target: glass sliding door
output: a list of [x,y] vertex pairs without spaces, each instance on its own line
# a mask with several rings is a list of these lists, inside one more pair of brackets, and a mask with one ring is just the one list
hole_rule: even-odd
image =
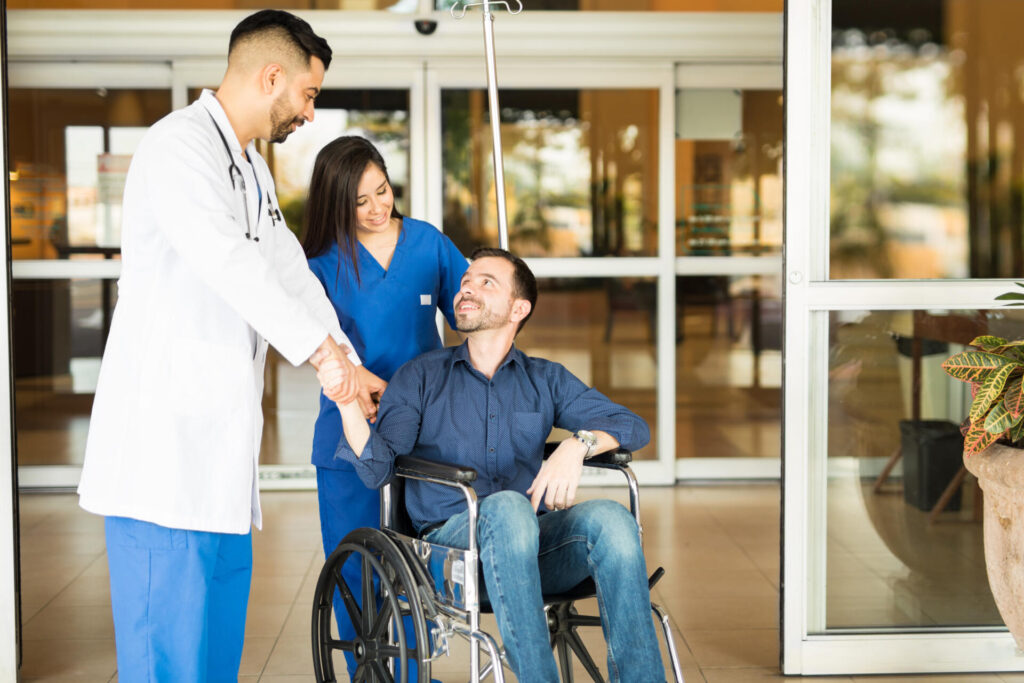
[[21,485],[72,486],[77,483],[100,362],[116,297],[115,282],[119,272],[121,203],[125,174],[135,148],[147,127],[171,111],[170,72],[169,68],[79,64],[46,68],[38,64],[11,64],[12,86],[8,92],[9,120],[18,134],[9,138],[11,216],[13,337],[15,417]]
[[677,384],[676,429],[677,477],[685,479],[748,478],[778,478],[780,458],[782,311],[781,299],[783,99],[781,65],[681,66],[677,68],[675,164],[676,168],[676,368]]
[[963,476],[960,426],[971,398],[964,385],[944,375],[940,363],[981,333],[1020,338],[1024,333],[1024,317],[994,300],[1020,275],[1024,222],[1018,188],[1024,172],[1021,137],[1024,109],[1017,81],[1024,52],[1009,26],[1024,16],[1016,3],[929,1],[910,4],[821,0],[790,8],[787,50],[812,59],[790,59],[787,77],[787,156],[785,450],[784,673],[845,673],[1015,671],[1024,667],[996,609],[988,584],[982,545],[981,492],[972,476]]
[[[673,366],[674,292],[671,213],[672,107],[671,71],[653,71],[620,79],[596,69],[569,69],[539,78],[535,70],[507,59],[501,68],[501,123],[508,206],[510,250],[526,258],[539,280],[540,294],[536,313],[517,342],[526,352],[561,362],[586,382],[645,417],[652,430],[652,443],[637,453],[637,472],[643,481],[673,481],[674,417],[670,415],[674,383],[671,374],[658,370]],[[485,90],[473,78],[484,71],[438,68],[427,75],[439,87],[430,112],[440,124],[440,157],[431,193],[432,216],[467,256],[476,246],[498,244],[490,129]]]

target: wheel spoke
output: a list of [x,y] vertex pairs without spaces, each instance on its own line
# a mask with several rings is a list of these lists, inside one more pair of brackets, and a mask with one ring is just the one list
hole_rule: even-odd
[[349,587],[342,576],[339,568],[335,570],[335,577],[338,589],[342,597],[344,605],[353,626],[357,631],[362,623],[362,616],[361,611]]
[[331,649],[350,652],[355,652],[355,646],[353,641],[332,640],[334,639],[326,641],[326,646]]
[[369,555],[362,555],[362,619],[363,633],[369,633],[372,619],[371,614],[373,613],[376,601],[373,580],[373,569]]
[[374,640],[380,639],[383,635],[388,624],[391,621],[393,612],[390,601],[384,600],[379,611],[376,615],[372,626],[368,632],[367,638]]
[[372,683],[372,679],[369,679],[370,673],[369,663],[364,663],[357,666],[355,673],[352,676],[352,683]]
[[394,679],[381,660],[374,660],[370,663],[378,679],[382,683],[394,683]]

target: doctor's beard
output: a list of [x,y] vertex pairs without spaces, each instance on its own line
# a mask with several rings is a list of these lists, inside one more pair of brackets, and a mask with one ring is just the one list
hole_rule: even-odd
[[283,142],[292,132],[292,125],[301,126],[305,121],[300,117],[294,117],[290,115],[284,94],[274,101],[270,112],[271,124],[271,129],[270,142],[277,143]]

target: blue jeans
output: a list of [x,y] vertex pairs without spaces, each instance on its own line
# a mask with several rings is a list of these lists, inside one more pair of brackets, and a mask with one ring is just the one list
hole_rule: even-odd
[[251,534],[225,534],[170,528],[129,518],[107,517],[105,523],[119,681],[126,683],[152,683],[186,681],[201,683],[237,682],[242,650],[252,567]]
[[[530,683],[559,682],[543,608],[542,594],[565,592],[589,576],[595,581],[603,629],[608,648],[608,669],[611,682],[654,683],[665,679],[652,618],[645,563],[634,519],[622,505],[610,500],[589,500],[563,511],[552,511],[537,517],[528,499],[518,492],[506,491],[489,495],[480,501],[478,523],[478,543],[485,586],[510,664],[518,679]],[[461,549],[468,547],[468,511],[452,516],[443,526],[425,535],[426,541]]]

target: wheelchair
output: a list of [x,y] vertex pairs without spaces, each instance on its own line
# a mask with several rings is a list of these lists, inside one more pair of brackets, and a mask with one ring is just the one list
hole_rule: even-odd
[[[471,469],[405,456],[395,459],[395,478],[381,490],[381,529],[359,528],[347,535],[327,559],[317,581],[312,610],[312,651],[317,682],[337,681],[334,658],[348,651],[355,659],[357,669],[349,674],[356,683],[430,683],[430,663],[449,652],[450,643],[456,636],[469,642],[470,683],[492,676],[495,683],[504,683],[504,656],[494,637],[480,628],[480,614],[491,610],[480,592],[482,585],[476,534],[478,499],[471,485],[478,475]],[[465,550],[428,543],[416,536],[402,501],[403,480],[414,479],[460,489],[469,507],[469,548]],[[595,683],[606,681],[576,630],[582,626],[600,626],[600,616],[579,614],[574,603],[597,595],[590,577],[566,593],[543,596],[551,642],[563,683],[573,683],[573,658],[577,659]],[[621,449],[598,455],[584,462],[586,466],[618,470],[625,476],[629,491],[630,509],[641,533],[637,481],[629,465],[633,454]],[[676,683],[684,682],[667,613],[652,601],[652,611],[661,627]],[[338,615],[351,621],[356,635],[350,640],[339,640],[334,624]],[[359,586],[349,585],[340,568],[352,560],[361,564]],[[665,574],[660,566],[649,578],[650,588]],[[418,674],[410,681],[409,662],[417,662]],[[548,444],[546,458],[558,444]]]

